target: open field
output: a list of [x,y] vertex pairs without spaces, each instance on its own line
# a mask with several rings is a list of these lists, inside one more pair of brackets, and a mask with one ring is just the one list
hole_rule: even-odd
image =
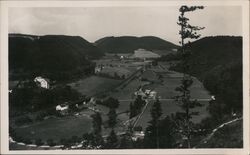
[[[163,116],[169,115],[179,111],[182,109],[171,99],[178,94],[175,90],[176,87],[180,85],[180,81],[182,77],[181,73],[169,71],[167,68],[167,64],[163,64],[160,66],[153,66],[148,70],[142,73],[139,69],[137,74],[132,74],[143,64],[140,62],[136,62],[131,64],[138,67],[113,67],[107,66],[106,72],[112,74],[115,72],[127,73],[133,75],[124,86],[120,87],[122,80],[116,80],[114,79],[96,76],[93,76],[68,84],[73,88],[80,92],[82,95],[93,96],[98,98],[101,93],[115,98],[120,101],[120,105],[116,110],[119,115],[117,116],[118,122],[115,129],[118,133],[122,133],[125,129],[123,123],[129,119],[129,114],[124,112],[129,110],[130,103],[134,101],[136,96],[134,94],[139,88],[141,86],[145,89],[155,90],[161,99]],[[90,116],[93,112],[93,110],[84,110],[80,112],[81,116],[68,116],[61,118],[52,118],[36,123],[16,128],[17,134],[25,138],[34,139],[40,138],[44,141],[51,138],[58,142],[62,138],[69,138],[73,136],[77,136],[81,137],[84,133],[91,131],[92,125],[92,120]],[[209,99],[210,97],[209,92],[205,90],[201,82],[194,78],[194,82],[191,88],[191,98],[204,99]],[[141,126],[145,129],[151,119],[150,110],[153,104],[154,100],[150,100],[146,109],[138,121],[136,125]],[[206,109],[208,101],[202,101],[203,107],[199,107],[194,110],[200,112],[200,116],[193,117],[193,120],[196,124],[209,115]],[[103,117],[104,127],[108,119],[107,115],[110,109],[102,105],[90,105],[93,109],[100,112]],[[103,127],[103,135],[107,135],[111,129]],[[122,62],[117,62],[118,66]],[[161,74],[161,79],[158,78]]]
[[[179,111],[182,111],[181,107],[175,102],[173,101],[159,101],[161,102],[162,110],[162,117],[173,114]],[[206,110],[208,103],[209,102],[200,101],[200,103],[204,106],[200,107],[197,107],[191,110],[192,111],[196,111],[200,113],[198,116],[193,116],[192,121],[195,123],[199,123],[200,121],[208,116],[209,116],[209,114]],[[150,101],[146,109],[141,118],[136,125],[138,126],[142,126],[144,129],[148,126],[148,122],[151,120],[151,116],[150,111],[153,104],[153,101]]]
[[62,138],[71,138],[72,136],[76,136],[81,137],[84,133],[92,131],[91,130],[92,125],[92,120],[89,116],[90,110],[85,112],[89,114],[75,117],[77,116],[69,116],[61,118],[50,118],[46,120],[32,124],[23,126],[16,128],[17,135],[22,136],[20,137],[32,139],[40,138],[45,141],[48,139],[52,139],[56,141],[58,141]]
[[110,90],[120,83],[121,81],[122,80],[118,80],[107,78],[95,76],[92,76],[87,78],[79,80],[79,81],[72,83],[69,84],[71,87],[75,89],[83,95],[92,96],[99,93],[106,92]]
[[130,75],[136,70],[130,67],[104,67],[101,71],[100,73],[109,75],[110,76],[115,77],[115,75],[119,76],[120,77],[124,76],[124,78],[126,78],[130,76]]

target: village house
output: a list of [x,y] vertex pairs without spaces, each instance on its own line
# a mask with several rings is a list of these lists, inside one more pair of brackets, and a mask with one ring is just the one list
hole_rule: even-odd
[[37,76],[34,80],[34,83],[35,81],[38,85],[39,86],[42,88],[49,89],[50,85],[49,87],[49,80],[40,76],[38,78]]
[[56,107],[56,111],[58,111],[61,115],[65,115],[64,116],[68,114],[69,106],[66,104],[60,104],[62,105],[57,105]]
[[135,96],[141,96],[143,98],[151,98],[156,99],[157,95],[157,92],[153,90],[148,89],[147,88],[144,92],[142,88],[141,88],[133,94],[137,95]]
[[102,69],[102,67],[98,67],[100,66],[96,67],[95,68],[95,74],[100,73]]
[[132,136],[132,140],[135,141],[137,141],[139,139],[144,139],[145,133],[142,131],[134,131]]

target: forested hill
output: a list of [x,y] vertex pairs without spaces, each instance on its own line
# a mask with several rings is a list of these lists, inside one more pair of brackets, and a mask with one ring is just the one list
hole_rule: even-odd
[[107,37],[100,39],[95,42],[95,44],[98,48],[102,49],[102,51],[110,53],[133,53],[134,51],[135,50],[141,48],[149,50],[167,50],[171,51],[172,49],[176,49],[178,46],[174,44],[157,37],[151,36],[140,37],[128,36],[123,36],[119,37]]
[[44,75],[44,76],[59,80],[60,78],[65,79],[84,74],[89,74],[91,71],[90,67],[94,68],[93,65],[89,60],[99,58],[104,54],[100,50],[90,43],[84,39],[78,36],[49,35],[41,36],[28,35],[18,34],[9,34],[9,67],[10,71],[16,74],[18,73],[23,74],[24,78],[29,75],[30,76]]
[[[210,111],[216,115],[226,112],[230,113],[232,110],[241,111],[242,113],[242,104],[243,106],[242,96],[242,37],[222,36],[217,36],[215,37],[206,37],[192,43],[191,44],[189,49],[193,52],[190,57],[190,68],[189,73],[197,77],[202,81],[204,85],[212,94],[216,95],[217,101],[218,102],[214,107],[213,105],[214,110]],[[170,69],[181,71],[181,63],[176,66]]]
[[208,71],[216,66],[221,65],[228,65],[232,63],[241,62],[242,60],[242,37],[221,36],[218,36],[214,37],[206,37],[194,42],[190,44],[190,49],[192,52],[190,64],[191,64],[190,70],[192,74],[200,77],[203,76],[206,71]]

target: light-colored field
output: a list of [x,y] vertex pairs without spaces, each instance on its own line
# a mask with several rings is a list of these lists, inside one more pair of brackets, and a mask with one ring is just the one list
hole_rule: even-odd
[[91,96],[92,96],[99,93],[111,91],[110,90],[113,88],[121,82],[121,80],[118,80],[107,78],[95,76],[90,76],[92,77],[85,78],[73,83],[69,84],[71,87],[75,89],[79,92],[84,95]]

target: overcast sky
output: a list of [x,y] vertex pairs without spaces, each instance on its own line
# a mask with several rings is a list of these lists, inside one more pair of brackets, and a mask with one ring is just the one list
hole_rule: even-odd
[[[120,36],[127,35],[138,36],[156,36],[172,42],[178,44],[179,39],[178,32],[180,28],[176,24],[179,14],[177,6],[170,6],[166,7],[112,7],[64,8],[11,8],[9,11],[9,33],[19,33],[39,35],[55,34],[68,35],[74,35],[81,36],[91,42],[106,36]],[[187,15],[190,19],[190,24],[207,27],[201,32],[202,36],[229,35],[242,36],[242,29],[241,6],[209,6],[204,9],[189,13]]]

